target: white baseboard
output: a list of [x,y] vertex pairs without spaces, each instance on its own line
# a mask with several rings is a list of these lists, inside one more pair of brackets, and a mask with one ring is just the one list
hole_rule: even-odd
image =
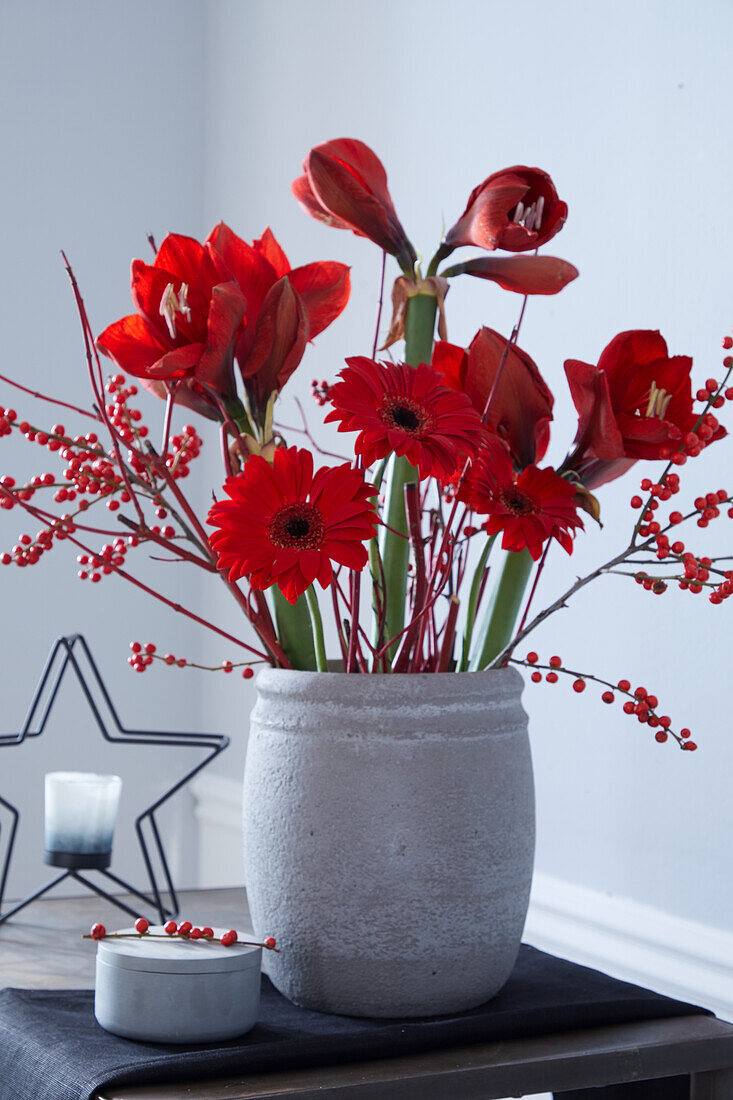
[[569,883],[541,873],[536,873],[524,937],[526,941],[540,948],[685,1001],[705,1006],[724,1019],[733,1021],[733,933],[671,915],[650,906]]
[[[733,1021],[733,934],[674,916],[643,904],[563,881],[538,872],[535,876],[524,939],[539,948],[677,998],[709,1008],[722,1018]],[[201,774],[191,784],[199,833],[199,878],[201,888],[242,885],[244,878],[241,851],[242,782],[213,774]]]

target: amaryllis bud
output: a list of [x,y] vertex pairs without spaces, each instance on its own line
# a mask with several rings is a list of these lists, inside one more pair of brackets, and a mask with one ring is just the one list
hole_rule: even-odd
[[488,256],[475,258],[442,271],[443,278],[450,278],[460,274],[468,274],[476,277],[495,282],[504,289],[526,295],[550,295],[558,293],[570,282],[578,277],[578,270],[571,264],[559,258],[544,255],[540,256],[518,256],[504,257]]
[[292,189],[296,198],[311,216],[336,228],[350,229],[358,235],[367,237],[385,251],[395,256],[403,269],[411,273],[417,256],[398,218],[388,189],[386,172],[380,160],[367,145],[355,139],[342,138],[325,142],[311,149],[303,164],[304,175],[293,181]]
[[463,245],[473,245],[490,251],[499,248],[513,252],[530,251],[546,243],[560,230],[567,217],[567,205],[559,199],[551,177],[541,169],[516,166],[491,175],[471,193],[465,212],[446,235],[444,246],[451,249]]

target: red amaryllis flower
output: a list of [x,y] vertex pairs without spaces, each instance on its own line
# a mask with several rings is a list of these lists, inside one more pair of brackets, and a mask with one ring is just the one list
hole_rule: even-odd
[[480,418],[466,396],[446,386],[441,376],[425,363],[415,368],[403,363],[381,363],[365,357],[354,357],[346,360],[348,366],[340,372],[340,380],[329,389],[329,398],[334,407],[324,421],[340,421],[339,431],[359,431],[354,447],[367,466],[391,453],[406,457],[418,470],[421,479],[431,476],[448,481],[463,460],[475,453],[482,434]]
[[[695,423],[696,417],[693,411],[690,375],[693,360],[686,356],[669,357],[666,342],[658,331],[637,330],[621,333],[615,337],[602,353],[597,366],[574,360],[565,361],[565,370],[579,418],[574,450],[563,463],[563,470],[575,471],[585,488],[593,489],[621,475],[639,459],[653,460],[668,457]],[[719,438],[726,432],[723,428],[713,438]]]
[[416,259],[416,254],[398,218],[388,189],[386,172],[380,160],[368,146],[356,139],[342,138],[323,143],[311,149],[303,164],[304,175],[293,181],[292,191],[298,201],[311,216],[336,228],[350,229],[358,235],[369,238],[385,251],[395,256],[403,269],[411,273]]
[[249,245],[223,223],[219,223],[206,239],[221,279],[234,279],[247,300],[246,320],[236,335],[235,355],[253,410],[262,413],[272,392],[281,390],[303,357],[306,344],[332,323],[346,306],[351,291],[348,266],[334,262],[317,262],[292,269],[284,252],[268,227],[258,240]]
[[513,470],[508,451],[498,446],[482,448],[462,496],[478,514],[489,514],[483,526],[489,536],[503,532],[502,548],[511,551],[528,550],[535,561],[541,556],[543,544],[553,536],[569,554],[573,551],[573,530],[583,527],[574,499],[576,488],[550,468],[540,469],[533,464],[517,475]]
[[546,243],[561,229],[567,217],[567,205],[560,200],[550,176],[540,169],[516,166],[493,174],[471,192],[465,212],[447,234],[444,244],[450,249],[463,245],[472,245],[489,250],[500,248],[513,252],[530,251]]
[[332,580],[332,562],[357,570],[363,569],[369,557],[363,543],[374,536],[379,519],[369,498],[376,492],[359,471],[347,464],[314,472],[312,454],[306,450],[293,447],[276,449],[272,466],[260,456],[251,457],[241,473],[225,482],[224,489],[230,499],[216,503],[209,512],[208,522],[219,529],[210,536],[211,545],[218,555],[218,567],[234,582],[246,576],[253,589],[264,590],[276,583],[287,600],[292,604],[316,580],[324,589]]
[[[219,409],[212,390],[223,400],[235,394],[232,364],[232,343],[244,317],[245,300],[236,282],[220,278],[207,248],[192,238],[172,233],[164,240],[151,266],[138,259],[132,262],[132,296],[139,313],[124,317],[106,328],[96,341],[99,350],[114,360],[122,370],[150,384],[150,388],[165,395],[168,387],[175,387],[177,400],[210,417],[220,417]],[[151,383],[165,383],[165,387]]]
[[[476,335],[467,351],[444,341],[436,341],[433,354],[433,367],[451,387],[467,395],[476,411],[482,416],[491,397],[485,423],[487,428],[506,442],[516,467],[521,469],[542,458],[549,444],[553,397],[534,362],[528,354],[493,330],[483,326]],[[501,367],[501,375],[496,382]]]

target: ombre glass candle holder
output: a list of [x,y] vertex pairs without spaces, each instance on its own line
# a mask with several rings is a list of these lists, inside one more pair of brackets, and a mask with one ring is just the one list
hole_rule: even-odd
[[56,772],[45,775],[45,862],[54,866],[70,868],[104,869],[110,865],[115,825],[122,784],[120,776],[77,772]]

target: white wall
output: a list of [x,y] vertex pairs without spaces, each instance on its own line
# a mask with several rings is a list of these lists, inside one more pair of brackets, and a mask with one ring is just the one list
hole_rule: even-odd
[[[386,164],[397,208],[418,250],[430,255],[442,229],[462,211],[469,189],[494,170],[515,163],[537,164],[550,171],[570,208],[568,224],[549,250],[578,264],[582,277],[558,298],[531,301],[520,341],[539,363],[558,400],[550,460],[561,460],[575,427],[561,363],[568,356],[594,362],[612,335],[631,327],[660,328],[674,353],[693,354],[701,381],[719,368],[719,339],[732,325],[730,258],[733,230],[726,203],[732,160],[726,108],[733,90],[729,53],[733,16],[729,2],[620,2],[608,7],[564,0],[515,6],[477,0],[350,3],[322,0],[307,4],[219,2],[209,8],[207,147],[204,204],[207,224],[223,217],[250,239],[269,222],[295,263],[329,257],[353,264],[354,292],[348,311],[311,349],[291,390],[306,397],[311,376],[333,377],[345,355],[369,352],[379,258],[373,245],[310,221],[291,199],[288,186],[309,146],[333,136],[352,135],[371,143]],[[649,731],[586,692],[580,699],[566,686],[529,686],[526,694],[536,765],[539,820],[538,869],[548,874],[724,929],[732,926],[728,835],[731,828],[728,646],[730,610],[675,591],[658,600],[619,579],[608,579],[537,633],[532,645],[613,679],[626,675],[656,691],[675,723],[691,726],[701,749],[693,755],[655,744]],[[606,529],[581,538],[572,561],[553,553],[543,591],[545,601],[622,542],[637,481],[632,476],[601,491]],[[493,287],[467,280],[453,287],[448,301],[450,338],[466,343],[481,322],[509,332],[519,302]],[[698,461],[685,480],[684,501],[731,478],[731,443],[725,441]],[[705,544],[724,552],[729,539],[724,519]]]
[[[205,12],[195,0],[129,1],[122,5],[91,0],[33,1],[0,7],[0,146],[3,151],[0,197],[3,255],[0,373],[74,403],[90,403],[79,325],[59,250],[65,248],[74,266],[96,331],[130,310],[129,265],[133,255],[147,256],[147,231],[161,239],[170,227],[196,235],[201,234],[202,75],[199,52]],[[125,663],[130,639],[150,639],[179,652],[194,651],[197,634],[112,577],[93,587],[76,580],[75,550],[60,545],[34,568],[0,570],[0,684],[3,732],[18,729],[53,640],[59,635],[83,631],[93,648],[124,722],[153,729],[206,729],[194,674],[132,673]],[[0,751],[0,791],[18,803],[24,814],[8,893],[17,897],[46,879],[42,859],[42,773],[58,768],[120,769],[125,782],[113,869],[139,883],[143,875],[129,829],[130,818],[167,787],[186,761],[201,754],[154,750],[106,753],[77,691],[66,685],[51,729],[35,744]],[[12,436],[0,441],[0,472],[26,476],[58,467],[53,455]],[[183,795],[166,831],[181,884],[192,879],[195,861],[189,803]],[[40,426],[62,421],[68,430],[80,430],[82,421],[0,385],[0,401]],[[20,533],[39,529],[17,511],[0,513],[0,549],[11,548]],[[148,571],[142,554],[136,567],[160,584],[159,570]],[[185,592],[182,575],[167,583],[171,591]],[[160,409],[149,400],[156,439]]]

